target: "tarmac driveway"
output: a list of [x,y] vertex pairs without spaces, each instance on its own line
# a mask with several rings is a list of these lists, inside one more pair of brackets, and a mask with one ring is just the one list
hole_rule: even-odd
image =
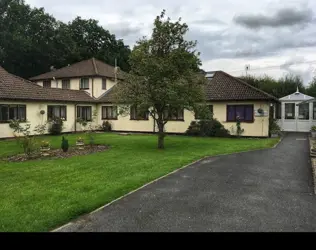
[[201,231],[316,231],[316,198],[312,193],[312,182],[307,135],[293,133],[287,135],[276,148],[224,156],[211,157],[179,171],[148,186],[92,214],[86,215],[58,230],[59,231],[89,231],[98,232],[102,231],[127,232],[144,231],[148,232],[171,231],[175,232]]

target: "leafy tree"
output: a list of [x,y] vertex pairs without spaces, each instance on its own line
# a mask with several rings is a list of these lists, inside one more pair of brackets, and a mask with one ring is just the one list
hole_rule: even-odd
[[288,95],[294,93],[297,89],[298,86],[300,92],[304,93],[306,92],[305,87],[302,80],[299,76],[289,74],[277,80],[271,77],[266,75],[264,76],[253,76],[251,75],[240,77],[239,78],[245,81],[253,86],[258,88],[278,98],[280,98]]
[[128,113],[129,105],[135,106],[140,112],[146,111],[154,120],[158,128],[158,149],[164,149],[165,125],[170,119],[173,112],[184,109],[193,110],[196,103],[204,103],[205,94],[204,87],[206,83],[206,79],[199,69],[201,62],[199,58],[199,53],[195,51],[196,41],[187,41],[183,38],[188,30],[188,25],[181,22],[181,17],[173,23],[169,18],[165,19],[165,10],[160,15],[156,17],[152,34],[150,38],[143,38],[138,41],[131,54],[130,59],[131,71],[127,74],[123,74],[124,81],[118,82],[115,98],[118,103],[124,104],[120,111],[122,113]]
[[123,40],[117,40],[115,36],[98,24],[98,21],[91,19],[85,20],[78,17],[68,24],[58,21],[52,16],[45,12],[44,8],[32,8],[22,0],[0,0],[0,64],[11,73],[27,78],[49,71],[52,66],[59,68],[78,61],[95,57],[113,66],[116,58],[121,69],[127,71],[129,70],[128,58],[130,53],[129,47],[124,45]]
[[314,77],[306,89],[306,94],[313,97],[316,97],[316,77]]

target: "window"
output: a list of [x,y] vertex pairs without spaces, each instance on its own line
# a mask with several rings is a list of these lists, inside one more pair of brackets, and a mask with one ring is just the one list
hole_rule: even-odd
[[0,122],[7,122],[10,120],[15,120],[26,121],[26,105],[12,105],[0,104]]
[[82,119],[86,121],[92,121],[92,113],[91,109],[92,110],[91,106],[77,106],[77,118]]
[[142,112],[138,111],[136,107],[134,106],[132,106],[130,112],[130,119],[133,120],[148,120],[148,112],[146,111]]
[[299,120],[309,120],[309,103],[305,103],[300,105],[299,106],[299,117],[298,115]]
[[69,79],[66,79],[62,80],[62,89],[70,89],[70,80]]
[[47,106],[48,111],[47,112],[47,119],[50,120],[54,119],[55,118],[60,118],[66,120],[67,120],[67,117],[66,106],[57,105],[53,106],[49,105],[50,106]]
[[51,88],[51,80],[44,80],[43,83],[43,88]]
[[89,78],[81,78],[80,83],[80,89],[89,89]]
[[237,117],[239,117],[240,121],[243,122],[253,122],[254,120],[254,110],[253,105],[227,105],[227,122],[235,122]]
[[102,89],[105,90],[107,89],[106,82],[106,78],[102,78]]
[[107,120],[116,120],[117,118],[117,106],[102,106],[102,119]]
[[285,103],[285,119],[295,119],[295,104],[293,103]]
[[316,120],[316,102],[313,102],[313,120]]
[[[201,110],[196,110],[195,113],[195,119],[197,120],[204,119],[202,118],[204,114],[200,114],[199,111]],[[207,105],[208,108],[210,113],[213,114],[213,105]]]
[[165,119],[169,120],[170,121],[184,121],[184,109],[177,109],[173,108],[173,109],[166,110],[164,114]]

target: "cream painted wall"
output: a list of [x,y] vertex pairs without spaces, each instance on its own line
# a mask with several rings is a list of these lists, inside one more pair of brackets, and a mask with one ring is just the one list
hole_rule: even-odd
[[[214,105],[213,106],[214,118],[218,119],[224,126],[227,129],[231,132],[231,127],[233,126],[236,131],[236,123],[234,122],[226,122],[226,107],[227,105],[231,105],[254,104],[254,110],[261,108],[269,114],[269,103],[265,102],[229,102],[225,103],[209,103]],[[243,135],[246,136],[268,136],[269,120],[269,115],[265,117],[254,117],[254,122],[252,123],[241,123],[241,126],[245,131]]]
[[[27,107],[27,119],[31,125],[31,131],[33,131],[36,125],[46,122],[47,118],[47,105],[67,105],[67,121],[64,122],[64,128],[63,132],[68,132],[75,131],[75,104],[58,103],[16,102],[8,102],[0,101],[1,104],[25,104]],[[117,120],[108,120],[112,125],[112,129],[118,131],[152,132],[154,131],[154,121],[150,116],[148,121],[138,121],[130,120],[130,115],[126,115],[124,116],[119,116]],[[254,109],[262,108],[265,111],[269,112],[269,103],[265,102],[233,102],[229,103],[209,103],[213,105],[214,118],[217,118],[230,132],[233,125],[236,129],[236,122],[226,122],[226,105],[241,104],[254,104]],[[244,136],[268,136],[269,116],[264,117],[254,117],[254,123],[241,123],[242,128],[245,130]],[[190,124],[194,120],[194,113],[185,109],[184,114],[185,121],[171,121],[166,124],[166,132],[173,133],[184,133]],[[92,106],[92,113],[96,108],[97,112],[97,116],[93,126],[102,125],[102,106],[112,106],[107,104],[90,105],[88,104],[81,104],[77,106]],[[0,124],[0,138],[11,137],[13,136],[13,132],[7,123]],[[76,130],[81,132],[82,128],[77,122]],[[45,110],[45,114],[41,115],[39,110]]]
[[[93,83],[93,96],[96,98],[100,97],[103,94],[111,88],[116,84],[113,80],[107,78],[107,84],[106,82],[107,88],[108,89],[104,90],[102,88],[102,78],[100,77],[95,77],[93,78],[89,78],[89,88],[88,90],[84,90],[91,95],[92,95],[92,81]],[[71,79],[70,80],[70,89],[76,90],[80,90],[80,79],[82,78],[73,78]],[[54,88],[62,88],[62,80],[60,79],[56,79],[58,80],[51,80],[51,87]],[[39,85],[39,86],[43,86],[43,81],[39,81],[35,83]]]
[[[150,117],[148,121],[138,121],[130,120],[130,115],[125,116],[118,116],[118,120],[108,120],[112,125],[112,130],[123,131],[135,131],[154,132],[154,120]],[[254,104],[254,110],[261,108],[265,111],[269,112],[269,103],[263,102],[233,102],[231,103],[208,103],[213,105],[214,118],[218,119],[224,126],[227,129],[231,132],[232,125],[236,131],[236,122],[226,122],[226,105],[243,104]],[[264,117],[254,117],[254,123],[241,123],[241,126],[245,131],[243,135],[246,136],[268,136],[269,116]],[[166,132],[171,133],[184,133],[190,125],[191,121],[195,121],[194,113],[185,109],[184,114],[184,121],[170,121],[165,125]],[[99,121],[102,125],[101,108],[103,106],[112,106],[107,104],[105,105],[99,105],[98,111],[100,114],[100,120]]]
[[113,87],[116,83],[110,79],[107,78],[106,81],[106,88],[104,91],[102,88],[102,78],[94,78],[94,96],[95,98],[99,98],[102,95],[107,91]]
[[[34,134],[33,131],[36,125],[43,124],[47,121],[47,105],[67,105],[67,119],[64,123],[64,127],[63,132],[70,132],[75,131],[75,119],[76,121],[75,112],[75,104],[57,103],[52,103],[46,102],[48,103],[26,102],[6,102],[0,101],[1,104],[22,104],[26,105],[26,113],[27,119],[31,125],[30,131]],[[13,130],[10,128],[8,123],[0,123],[0,138],[13,137]],[[96,109],[96,105],[86,105],[82,104],[81,106],[92,106],[92,112]],[[81,126],[77,122],[77,132],[82,130]],[[45,110],[45,114],[41,116],[40,111]],[[95,126],[98,119],[96,119]]]

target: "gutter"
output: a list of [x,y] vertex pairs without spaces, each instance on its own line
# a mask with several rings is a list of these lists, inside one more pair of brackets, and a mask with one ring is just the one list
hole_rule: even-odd
[[92,78],[92,96],[94,99],[94,78]]
[[74,123],[75,121],[74,125],[74,129],[76,133],[77,131],[77,124],[76,120],[77,114],[77,105],[79,104],[75,103],[74,118]]

